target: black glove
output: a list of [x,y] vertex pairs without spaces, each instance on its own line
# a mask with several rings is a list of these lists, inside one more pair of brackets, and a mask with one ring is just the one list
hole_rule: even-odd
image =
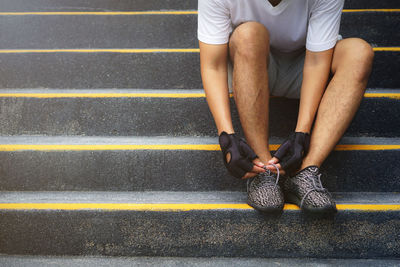
[[[258,157],[254,152],[249,146],[244,139],[238,137],[234,134],[228,134],[223,131],[219,137],[219,141],[223,155],[223,159],[225,166],[228,170],[231,175],[238,178],[242,178],[245,174],[253,169],[253,160]],[[231,161],[227,162],[227,156],[230,152],[230,160]]]
[[307,153],[308,153],[310,141],[310,135],[307,133],[297,132],[293,132],[289,137],[278,149],[273,156],[280,160],[281,167],[285,170],[287,174],[291,175],[301,167],[302,160]]

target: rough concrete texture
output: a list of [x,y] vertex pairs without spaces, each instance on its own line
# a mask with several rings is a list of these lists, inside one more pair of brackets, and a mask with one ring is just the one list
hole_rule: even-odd
[[95,2],[90,0],[75,0],[72,2],[68,0],[33,0],[29,1],[21,0],[2,0],[2,8],[6,11],[15,11],[19,12],[28,11],[136,11],[159,10],[197,10],[197,0],[142,0],[126,1],[104,0],[96,0]]
[[297,211],[284,212],[282,216],[271,218],[252,210],[220,210],[177,212],[125,211],[108,212],[100,211],[9,211],[4,210],[0,212],[1,218],[0,225],[3,230],[0,236],[0,253],[10,254],[39,255],[143,256],[228,257],[280,257],[355,258],[400,257],[400,211],[370,212],[344,211],[338,213],[334,219],[312,219],[304,217]]
[[392,267],[400,265],[400,260],[390,259],[383,260],[375,259],[302,259],[272,258],[268,259],[264,258],[191,258],[153,257],[70,257],[55,257],[43,256],[31,257],[27,256],[23,257],[19,256],[4,256],[0,258],[0,265],[11,267],[21,267],[64,266],[88,267],[129,266],[151,267],[155,266],[170,267],[180,266],[195,267],[229,267],[233,266],[246,267],[273,266],[286,267],[309,266],[326,266],[359,267]]
[[[185,192],[159,191],[148,191],[142,192],[138,191],[130,192],[92,191],[79,192],[77,191],[66,191],[56,192],[52,191],[46,192],[32,192],[0,192],[0,203],[116,203],[157,204],[164,204],[168,203],[181,204],[241,204],[246,203],[247,195],[245,192],[222,191],[202,192],[187,191]],[[332,195],[338,204],[373,204],[398,205],[400,202],[400,193],[360,192],[333,192]]]
[[[89,89],[94,88],[134,88],[157,89],[197,89],[202,88],[199,66],[199,53],[152,53],[146,54],[96,53],[29,53],[27,54],[0,54],[0,62],[8,62],[0,65],[0,88],[58,88],[62,89],[75,88]],[[400,88],[400,81],[398,64],[400,56],[399,52],[376,52],[373,71],[368,84],[368,88]]]
[[[95,98],[60,98],[56,99],[18,98],[0,98],[0,135],[63,135],[110,136],[217,136],[216,128],[207,104],[205,98]],[[365,98],[356,116],[345,136],[375,136],[394,137],[400,135],[400,100],[388,98]],[[298,110],[298,100],[278,98],[272,98],[270,109],[270,136],[285,137],[295,128]],[[233,100],[231,105],[234,127],[242,135],[238,113]],[[190,93],[192,90],[164,90],[158,91],[150,89],[148,93],[166,93],[171,92]],[[64,92],[68,90],[27,90],[27,93],[51,93]],[[110,90],[96,90],[100,93],[112,93],[116,91]],[[126,90],[126,93],[144,92],[146,90]],[[82,90],[81,93],[96,93],[96,91]],[[197,93],[205,93],[201,90],[193,90]],[[4,93],[11,91],[4,89]],[[399,92],[392,89],[393,93]],[[23,93],[23,89],[18,91]]]
[[8,64],[0,64],[0,76],[4,78],[0,79],[0,88],[126,88],[142,88],[165,89],[202,88],[199,67],[199,53],[159,53],[131,54],[109,53],[67,53],[29,54],[0,54],[0,61]]
[[381,47],[390,46],[396,46],[397,42],[400,38],[400,32],[395,30],[400,27],[400,17],[397,12],[370,12],[362,15],[355,13],[343,13],[340,28],[340,34],[344,37],[342,38],[357,37],[361,38],[369,42],[373,46],[383,46]]
[[[24,151],[18,152],[0,152],[0,189],[8,191],[21,190],[25,191],[38,190],[77,190],[102,191],[106,190],[119,191],[163,190],[182,191],[226,191],[245,190],[245,182],[234,178],[229,175],[223,165],[220,151],[199,151],[161,150],[153,151],[133,150],[131,151],[69,151],[47,152]],[[398,161],[400,150],[388,150],[386,151],[343,151],[333,152],[324,165],[322,179],[326,187],[333,191],[400,191],[400,168]]]
[[[162,10],[166,9],[177,10],[197,10],[197,0],[146,0],[124,1],[115,2],[114,0],[97,0],[94,2],[90,0],[76,0],[72,2],[68,0],[33,0],[29,1],[21,0],[2,0],[2,8],[6,11],[47,11],[119,11],[123,10],[127,11],[138,10]],[[346,0],[343,8],[400,8],[400,3],[396,0],[386,0],[382,1],[370,0]]]
[[[2,36],[0,43],[0,49],[20,48],[25,49],[78,48],[187,48],[198,48],[197,31],[197,15],[143,15],[141,16],[29,16],[25,17],[17,16],[0,16],[0,23],[2,27]],[[396,30],[400,27],[400,18],[396,12],[372,12],[361,15],[357,13],[343,13],[340,33],[345,37],[359,37],[364,39],[374,46],[395,46],[400,37],[400,33]],[[45,27],[46,31],[41,30]]]
[[[197,15],[137,15],[131,16],[30,16],[22,18],[19,16],[4,16],[0,17],[0,23],[2,26],[2,37],[0,41],[0,48],[5,49],[9,48],[18,49],[85,48],[194,48],[198,47],[198,42],[196,34],[197,28]],[[43,27],[46,27],[46,31],[42,31]]]
[[[0,265],[11,266],[75,265],[88,266],[132,265],[149,266],[233,266],[269,265],[290,266],[303,265],[382,266],[399,265],[395,260],[329,260],[325,258],[400,258],[400,211],[340,211],[335,218],[313,219],[304,216],[298,211],[286,211],[279,217],[266,216],[253,210],[213,210],[181,212],[80,210],[76,211],[46,210],[3,210],[0,215]],[[192,192],[197,191],[245,191],[245,183],[227,176],[219,151],[137,151],[114,151],[0,152],[0,200],[9,203],[25,201],[70,201],[78,199],[89,202],[154,201],[220,203],[222,199],[229,203],[244,203],[244,192]],[[181,135],[215,135],[211,130],[210,117],[203,99],[167,101],[142,99],[53,99],[41,100],[2,98],[0,102],[0,134],[101,135],[139,135],[156,134],[174,135],[170,128]],[[101,53],[37,53],[18,54],[2,53],[0,57],[0,89],[52,88],[63,89],[141,88],[146,89],[202,89],[198,53],[159,53],[137,54]],[[1,32],[0,49],[105,48],[196,48],[196,15],[159,16],[0,16]],[[324,184],[332,191],[376,191],[372,193],[342,193],[334,195],[339,203],[399,203],[398,193],[375,193],[400,190],[399,150],[334,152],[324,165]],[[124,11],[179,9],[196,10],[197,0],[144,0],[126,1],[104,0],[2,0],[1,11]],[[398,99],[367,99],[347,133],[371,137],[349,139],[350,143],[383,144],[398,144]],[[342,33],[344,37],[362,37],[375,46],[396,46],[399,38],[399,13],[343,13]],[[36,144],[78,143],[110,144],[151,143],[216,143],[216,138],[142,138],[138,137],[93,139],[65,137],[47,138],[27,136],[8,140]],[[377,52],[369,88],[400,88],[399,52]],[[345,8],[399,8],[399,1],[346,0]],[[238,257],[229,259],[145,258],[109,258],[66,258],[65,255],[107,256]],[[182,118],[189,105],[202,113],[195,123]],[[7,257],[3,254],[62,256],[58,258]],[[285,114],[293,124],[296,103]],[[162,190],[169,192],[138,193],[132,198],[133,191]],[[55,191],[71,190],[84,192],[39,193],[44,190]],[[170,116],[169,121],[153,115],[153,111]],[[287,124],[280,130],[284,132],[293,128]],[[165,109],[180,115],[174,119]],[[278,259],[258,259],[258,257],[282,257]],[[272,116],[272,124],[280,116]],[[376,136],[393,137],[382,140]],[[303,257],[294,260],[287,257]],[[307,259],[311,257],[326,259]]]

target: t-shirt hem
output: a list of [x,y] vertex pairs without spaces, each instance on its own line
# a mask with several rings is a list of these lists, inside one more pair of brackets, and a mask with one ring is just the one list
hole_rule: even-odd
[[332,48],[336,45],[338,38],[336,38],[327,42],[321,43],[308,43],[307,41],[306,48],[308,50],[314,52],[319,52],[328,50]]
[[199,32],[198,35],[198,40],[204,43],[209,44],[224,44],[228,43],[229,39],[229,37],[224,37],[220,38],[212,37],[200,34]]

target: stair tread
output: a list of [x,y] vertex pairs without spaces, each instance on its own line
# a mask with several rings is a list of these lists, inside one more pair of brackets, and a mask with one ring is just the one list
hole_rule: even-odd
[[[122,97],[132,95],[132,97],[141,97],[141,95],[146,96],[157,97],[157,95],[162,95],[166,94],[170,97],[182,95],[192,94],[198,97],[205,97],[204,90],[200,88],[198,89],[173,89],[175,88],[167,89],[156,89],[158,88],[151,89],[129,88],[100,88],[102,89],[95,88],[91,89],[83,88],[84,89],[76,88],[67,89],[61,88],[12,88],[14,89],[6,88],[0,88],[0,97],[9,97],[5,94],[21,94],[21,96],[29,94],[37,94],[41,95],[46,96],[46,94],[50,94],[49,98],[51,98],[53,94],[62,94],[66,96],[69,94],[74,97],[79,97],[79,95],[83,96],[83,94],[92,95],[96,95],[101,94],[101,96],[107,96],[108,93],[112,97],[118,97],[119,93]],[[365,94],[400,94],[400,88],[367,88]]]
[[0,256],[0,264],[11,267],[24,265],[28,267],[32,266],[94,266],[98,267],[105,266],[161,266],[165,267],[186,266],[214,266],[219,267],[244,266],[248,267],[270,266],[279,266],[283,267],[300,266],[334,266],[365,267],[372,266],[376,267],[383,266],[398,266],[400,260],[396,259],[321,259],[299,258],[239,258],[235,257],[231,258],[218,258],[214,257],[208,258],[170,257],[96,257],[92,256],[76,257],[34,256]]
[[[218,145],[218,137],[203,137],[185,136],[181,137],[159,136],[129,136],[131,137],[121,136],[114,137],[108,136],[33,136],[21,135],[19,136],[0,136],[0,144],[7,145],[19,144],[24,145],[51,145],[55,144],[66,145],[172,145]],[[400,137],[343,137],[339,143],[345,145],[400,145]],[[270,144],[280,144],[284,139],[282,138],[270,137]]]
[[[0,88],[131,88],[158,88],[162,89],[175,88],[202,88],[199,57],[199,53],[68,53],[26,53],[22,54],[0,54],[0,61],[5,62],[0,69],[3,79],[0,80]],[[374,69],[368,83],[370,88],[399,88],[397,63],[400,53],[395,51],[381,51],[375,53],[374,62]]]
[[[109,192],[105,191],[97,192],[79,192],[73,191],[51,192],[47,191],[41,192],[0,192],[0,203],[100,203],[117,203],[154,204],[235,204],[246,203],[246,192],[228,192],[224,191],[202,192],[180,192],[158,191],[136,192]],[[375,192],[332,192],[333,196],[336,200],[338,204],[400,204],[400,193],[394,192],[387,192],[383,193]]]
[[[123,10],[127,11],[138,10],[162,10],[166,9],[189,10],[197,9],[197,0],[171,0],[167,1],[163,0],[142,0],[128,1],[102,0],[91,1],[83,0],[76,0],[72,2],[68,0],[60,1],[36,0],[27,1],[25,0],[2,0],[2,9],[9,12],[16,11],[67,11],[119,11]],[[400,8],[400,3],[396,0],[387,0],[383,1],[369,0],[347,0],[344,4],[344,9],[353,8],[357,9],[362,8]]]

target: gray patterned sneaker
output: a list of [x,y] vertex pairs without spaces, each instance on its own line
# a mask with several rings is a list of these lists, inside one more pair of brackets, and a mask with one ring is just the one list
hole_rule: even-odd
[[303,211],[313,213],[333,213],[337,212],[335,201],[332,198],[331,194],[323,187],[320,179],[321,175],[318,166],[309,166],[299,172],[294,176],[286,179],[284,183],[285,199],[290,203],[298,205]]
[[278,212],[282,211],[284,204],[284,197],[279,185],[279,169],[274,165],[278,172],[276,175],[266,169],[266,173],[260,173],[250,181],[249,179],[247,182],[248,204],[254,208],[260,211],[269,212]]

